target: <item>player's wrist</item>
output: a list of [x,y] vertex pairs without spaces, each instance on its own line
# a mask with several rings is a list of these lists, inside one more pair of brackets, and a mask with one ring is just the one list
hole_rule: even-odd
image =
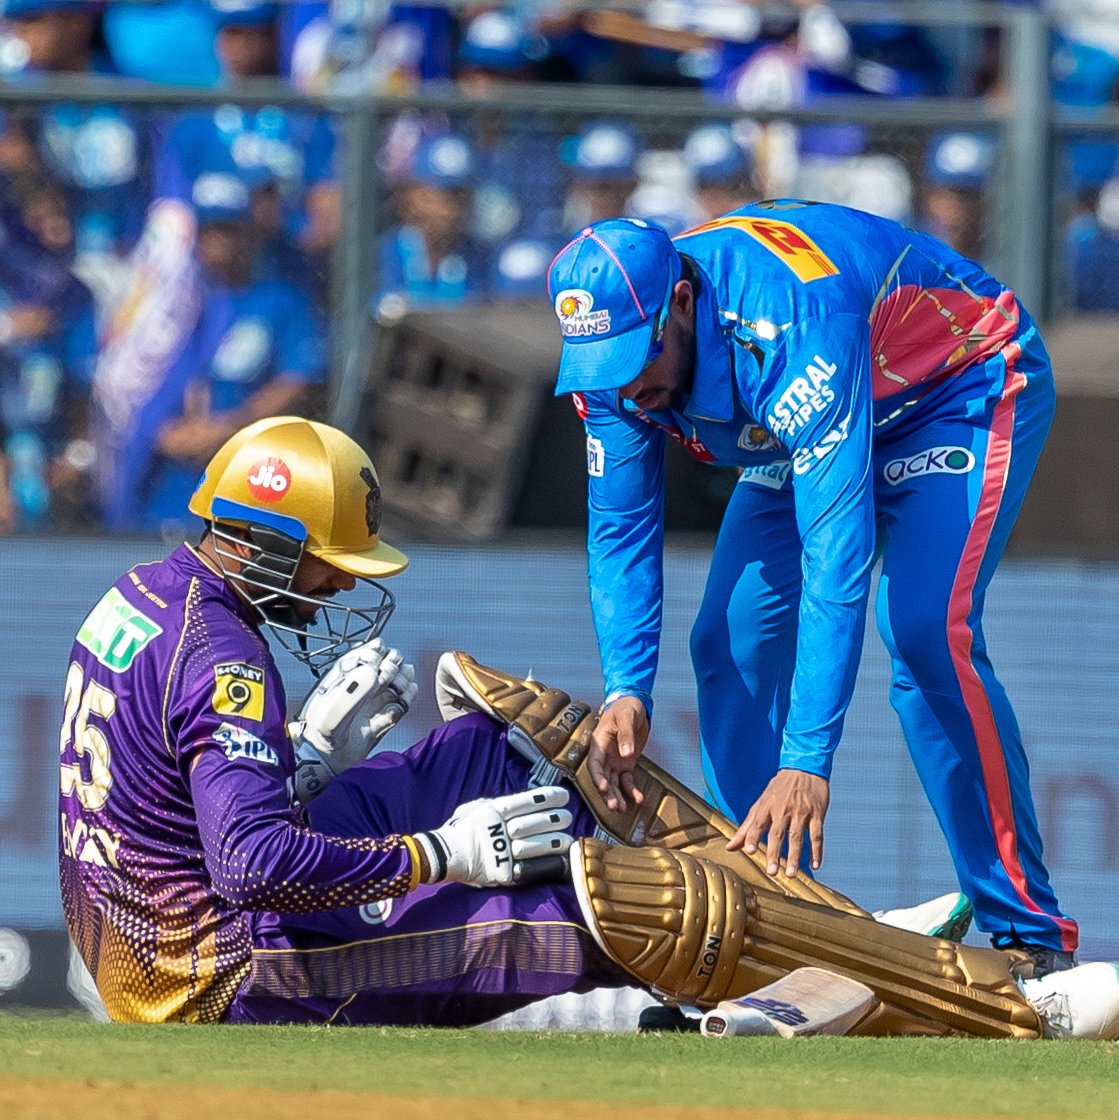
[[651,695],[644,690],[637,688],[627,688],[623,687],[611,690],[606,696],[600,708],[600,714],[617,701],[624,698],[632,698],[641,702],[645,709],[646,717],[651,721],[653,709],[653,701]]
[[435,832],[418,832],[410,837],[414,845],[413,858],[418,860],[418,881],[427,884],[442,882],[447,877],[449,853],[445,843]]

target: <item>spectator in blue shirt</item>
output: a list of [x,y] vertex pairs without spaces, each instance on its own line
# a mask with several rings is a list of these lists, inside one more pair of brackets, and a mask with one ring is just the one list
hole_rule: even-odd
[[627,203],[638,184],[637,163],[644,146],[634,131],[624,124],[610,121],[593,121],[577,134],[562,141],[561,157],[570,169],[570,184],[567,192],[564,213],[564,227],[571,229],[628,212]]
[[322,384],[326,375],[326,331],[306,293],[278,279],[253,279],[253,241],[248,187],[234,176],[216,173],[203,176],[195,184],[193,199],[199,226],[196,254],[202,271],[202,300],[197,326],[168,373],[164,385],[147,408],[142,430],[154,436],[146,471],[140,462],[135,467],[145,479],[139,520],[144,527],[155,528],[180,517],[204,464],[232,432],[257,419],[296,410],[311,386]]
[[[286,236],[316,262],[332,247],[341,225],[341,198],[334,167],[335,139],[329,120],[319,115],[267,106],[253,110],[226,103],[215,110],[186,113],[175,122],[160,153],[155,172],[155,195],[190,200],[194,182],[204,173],[225,173],[259,185],[274,184],[279,196],[278,236]],[[233,4],[233,0],[215,1],[214,9],[219,28],[217,45],[224,81],[232,86],[243,79],[275,75],[278,67],[277,4]]]
[[[74,246],[83,275],[92,278],[128,253],[139,234],[149,196],[146,184],[147,130],[136,115],[112,104],[69,104],[62,102],[5,122],[5,155],[0,160],[10,170],[35,170],[49,174],[64,187],[74,231]],[[8,30],[22,50],[13,56],[23,64],[7,76],[30,78],[39,74],[84,74],[111,71],[111,62],[93,49],[100,7],[87,3],[66,3],[61,0],[7,0],[4,13]]]
[[405,180],[397,187],[396,196],[401,223],[383,237],[378,248],[378,276],[373,310],[382,312],[402,299],[406,305],[459,303],[485,294],[489,276],[488,252],[469,235],[469,219],[472,195],[476,180],[475,155],[465,139],[452,133],[420,141],[414,153]]
[[711,220],[760,197],[760,188],[756,178],[753,159],[747,148],[741,143],[732,127],[726,124],[711,124],[697,127],[685,139],[683,150],[684,161],[693,179],[695,197],[705,220]]
[[[485,111],[472,114],[471,125],[477,173],[471,233],[488,246],[512,237],[551,237],[562,244],[562,197],[555,187],[562,173],[549,123],[532,114]],[[458,55],[456,81],[461,91],[483,103],[510,86],[538,79],[538,65],[547,52],[547,43],[541,36],[530,34],[523,20],[509,10],[490,10],[474,17],[465,27]]]
[[131,0],[126,3],[109,3],[103,17],[104,37],[115,65],[121,74],[146,81],[172,85],[211,86],[219,80],[220,70],[214,48],[215,26],[212,10],[207,0],[159,0],[151,3]]
[[994,168],[996,145],[994,135],[982,132],[950,130],[936,133],[930,140],[926,152],[923,198],[920,225],[927,232],[947,243],[966,256],[976,259],[982,255],[983,192],[990,182]]
[[63,196],[52,182],[32,178],[9,185],[8,197],[20,205],[5,210],[1,229],[6,251],[0,273],[0,531],[43,529],[58,511],[57,491],[70,492],[89,465],[89,444],[79,438],[85,431],[87,401],[96,348],[93,303],[89,291],[69,273],[70,225]]

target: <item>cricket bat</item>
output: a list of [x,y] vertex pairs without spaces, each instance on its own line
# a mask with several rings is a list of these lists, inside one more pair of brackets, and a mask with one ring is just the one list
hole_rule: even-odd
[[701,1020],[701,1033],[708,1037],[775,1035],[787,1038],[814,1035],[845,1035],[872,1010],[878,1000],[872,990],[863,984],[825,969],[814,967],[803,967],[795,970],[773,983],[739,999],[723,1001],[713,1010],[706,1013]]

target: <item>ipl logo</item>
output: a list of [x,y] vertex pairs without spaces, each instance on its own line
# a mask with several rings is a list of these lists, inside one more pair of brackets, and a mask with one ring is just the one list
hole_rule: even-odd
[[608,333],[611,326],[610,312],[606,310],[593,311],[594,299],[590,292],[582,289],[566,289],[557,294],[554,305],[563,335],[567,337],[574,337]]
[[266,502],[278,501],[285,496],[291,486],[291,477],[289,469],[281,459],[269,458],[253,465],[246,481],[249,490],[253,497]]

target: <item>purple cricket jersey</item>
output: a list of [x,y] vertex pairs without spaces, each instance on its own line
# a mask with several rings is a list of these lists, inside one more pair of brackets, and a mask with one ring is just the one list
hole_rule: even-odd
[[163,561],[136,566],[112,586],[80,627],[68,668],[61,738],[61,792],[60,883],[67,926],[115,1021],[220,1021],[249,973],[255,927],[276,921],[271,911],[295,914],[355,907],[405,895],[418,877],[410,841],[398,835],[335,837],[311,830],[293,800],[294,753],[286,729],[286,701],[280,675],[254,617],[222,577],[185,544]]

